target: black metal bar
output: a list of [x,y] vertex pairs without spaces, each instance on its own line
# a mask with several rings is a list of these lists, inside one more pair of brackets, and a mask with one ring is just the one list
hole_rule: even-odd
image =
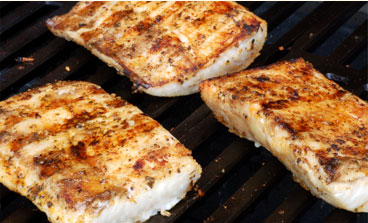
[[333,3],[329,3],[329,7],[322,13],[318,15],[317,21],[308,29],[306,35],[304,35],[295,42],[294,47],[298,47],[298,48],[303,50],[312,51],[318,47],[337,27],[342,25],[345,21],[361,8],[365,3],[363,2],[337,2]]
[[268,21],[268,31],[269,33],[279,24],[286,18],[290,16],[294,11],[302,5],[303,5],[303,2],[278,2],[268,10],[262,15],[261,16],[264,20]]
[[186,147],[192,150],[196,149],[198,146],[214,132],[215,132],[219,125],[219,124],[215,117],[211,114],[205,118],[205,119],[198,123],[193,127],[185,134],[180,137],[179,136],[179,141],[183,143]]
[[4,223],[24,223],[31,222],[31,220],[37,213],[35,209],[34,211],[34,206],[33,204],[29,202],[25,202],[25,204],[21,206],[23,207],[18,208],[13,212],[6,218],[1,222]]
[[[323,3],[320,5],[309,14],[302,19],[298,24],[293,27],[282,36],[279,39],[276,43],[270,45],[266,44],[262,51],[268,53],[263,53],[260,58],[257,58],[255,66],[260,66],[265,64],[269,64],[275,61],[275,57],[284,57],[287,52],[289,51],[289,47],[302,35],[303,35],[310,26],[318,21],[318,16],[323,13],[329,7],[329,3]],[[281,52],[279,48],[281,46],[285,49]],[[291,46],[290,51],[294,50]]]
[[329,57],[320,56],[309,52],[302,51],[298,49],[294,49],[294,50],[288,53],[284,58],[289,59],[301,57],[308,61],[312,63],[315,69],[319,70],[322,74],[332,73],[343,78],[340,79],[346,79],[346,81],[342,82],[335,80],[340,86],[349,91],[355,94],[359,94],[359,87],[364,81],[367,77],[363,75],[361,71],[357,70],[351,69],[349,67],[337,64],[335,60]]
[[12,27],[26,18],[29,17],[43,7],[44,5],[43,3],[39,2],[33,3],[35,2],[30,2],[24,4],[12,11],[2,18],[1,17],[0,35],[1,35],[7,30],[11,27]]
[[[229,171],[244,157],[250,152],[253,147],[253,143],[249,141],[242,139],[237,139],[230,145],[224,149],[224,151],[208,164],[203,170],[202,175],[197,184],[198,188],[197,191],[200,190],[203,195],[208,191]],[[150,223],[173,222],[179,217],[197,201],[200,197],[197,192],[192,192],[187,195],[185,199],[178,204],[170,211],[171,215],[170,217],[164,217],[160,215],[156,215],[151,219]]]
[[132,90],[131,88],[132,84],[128,78],[127,77],[123,77],[122,80],[116,83],[108,89],[112,92],[116,93],[116,95],[120,96],[122,99],[127,100],[128,100],[128,102],[132,95]]
[[62,39],[55,39],[40,48],[31,55],[25,55],[30,56],[34,58],[33,62],[28,64],[24,63],[17,65],[5,70],[2,70],[0,74],[0,91],[2,91],[17,81],[22,78],[37,67],[45,62],[53,56],[59,52],[65,47],[67,42]]
[[352,222],[355,218],[356,217],[353,213],[338,209],[336,209],[325,219],[325,223],[337,223],[335,222],[344,223],[348,223]]
[[43,34],[47,32],[49,32],[46,26],[45,25],[45,20],[55,15],[63,13],[67,11],[72,5],[72,3],[68,3],[66,1],[64,7],[61,8],[49,14],[43,16],[38,19],[32,24],[28,27],[23,30],[20,31],[16,36],[9,39],[1,43],[2,45],[0,52],[0,61],[2,61],[6,58],[10,56],[20,49],[33,41],[39,37]]
[[278,207],[265,219],[265,223],[282,222],[293,222],[309,205],[314,199],[314,197],[309,193],[311,192],[304,190],[301,186],[297,186],[294,191],[292,191]]
[[151,117],[155,119],[170,108],[171,107],[177,102],[178,102],[179,98],[175,97],[177,98],[163,98],[160,100],[152,103],[144,109],[144,112]]
[[284,167],[274,158],[269,161],[256,172],[250,179],[245,182],[243,186],[236,191],[231,197],[208,218],[210,222],[221,222],[223,223],[232,222],[252,204],[258,198],[262,195],[265,190],[271,186],[284,169]]
[[81,48],[79,48],[75,50],[75,56],[70,57],[67,59],[53,70],[47,73],[44,77],[41,78],[33,85],[26,86],[30,88],[41,86],[47,83],[50,83],[55,81],[56,80],[62,80],[73,73],[74,71],[78,70],[83,66],[87,64],[93,57],[90,53],[85,50]]
[[257,8],[262,4],[262,2],[256,1],[249,1],[245,2],[240,2],[240,4],[241,4],[251,11],[253,11]]
[[[10,3],[11,2],[7,2],[3,1],[5,2],[0,2],[0,9],[1,11],[4,7],[8,7]],[[0,14],[0,16],[1,16],[1,15]]]
[[4,1],[0,2],[0,17],[2,17],[6,15],[8,13],[14,10],[18,7],[19,7],[23,4],[25,3],[23,2],[15,2],[7,1]]
[[368,24],[367,20],[359,26],[339,47],[335,49],[335,50],[330,56],[330,58],[332,58],[337,62],[341,64],[345,64],[346,61],[355,56],[362,50],[367,47],[367,30]]
[[96,71],[90,75],[85,79],[83,80],[85,81],[97,84],[98,85],[102,86],[115,77],[115,75],[117,75],[115,70],[109,69],[108,68],[108,67],[103,66],[99,66]]
[[178,137],[182,136],[187,132],[194,126],[206,117],[211,112],[208,107],[204,104],[203,104],[197,109],[189,116],[175,128],[172,132],[173,135],[178,138]]

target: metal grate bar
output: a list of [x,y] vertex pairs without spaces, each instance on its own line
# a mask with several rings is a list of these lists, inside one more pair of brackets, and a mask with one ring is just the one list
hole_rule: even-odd
[[30,2],[24,4],[12,11],[2,18],[1,17],[0,35],[2,35],[5,31],[14,26],[26,18],[29,17],[43,7],[45,5],[42,3],[30,3]]
[[[219,155],[204,168],[202,175],[197,184],[198,188],[204,193],[210,190],[220,179],[244,157],[250,152],[253,147],[253,143],[249,141],[242,139],[237,139],[230,145]],[[154,216],[150,222],[151,223],[168,222],[172,222],[179,217],[197,201],[199,197],[198,193],[194,193],[192,192],[187,195],[185,199],[178,204],[170,211],[171,215],[169,218],[158,215]]]
[[130,81],[129,81],[127,77],[123,77],[121,81],[118,82],[109,88],[109,91],[114,93],[119,96],[123,99],[125,100],[129,100],[130,97],[131,99],[132,94],[131,85],[132,85]]
[[105,84],[112,79],[116,77],[116,73],[114,70],[110,69],[107,70],[106,67],[101,67],[99,66],[96,71],[96,72],[89,75],[88,76],[85,80],[84,78],[83,81],[94,83],[103,87],[104,83]]
[[164,98],[158,101],[156,101],[145,108],[144,111],[146,114],[155,119],[170,108],[171,107],[177,102],[179,101],[179,98],[175,97],[177,98]]
[[189,116],[175,128],[172,132],[173,135],[178,138],[179,137],[183,135],[187,132],[194,126],[202,120],[209,114],[211,113],[211,112],[208,107],[204,104],[203,104],[197,109]]
[[[364,76],[361,75],[361,71],[356,70],[340,65],[336,64],[334,60],[329,57],[320,56],[309,52],[303,52],[298,50],[294,50],[288,54],[283,58],[288,59],[299,57],[302,56],[305,60],[311,62],[315,68],[325,75],[329,73],[333,73],[333,76],[326,76],[336,82],[345,89],[350,91],[355,94],[360,95],[360,89],[356,87],[365,82],[364,81]],[[336,78],[330,78],[334,76]]]
[[26,204],[24,204],[19,208],[18,208],[13,212],[6,218],[1,222],[4,223],[25,223],[30,222],[35,215],[37,215],[37,213],[35,209],[34,211],[34,206],[32,203],[28,202],[23,202]]
[[301,186],[297,186],[285,199],[277,208],[276,210],[265,219],[265,223],[282,222],[293,222],[305,209],[314,199],[310,193],[311,192],[304,190]]
[[351,59],[351,57],[353,57],[357,56],[359,52],[363,49],[367,47],[367,30],[368,24],[367,20],[359,26],[354,32],[354,33],[347,38],[330,56],[332,58],[337,62],[341,64],[345,64],[346,61]]
[[[82,66],[86,65],[93,57],[90,53],[85,50],[81,48],[79,48],[75,50],[75,56],[70,57],[50,72],[49,72],[43,77],[39,79],[32,85],[26,87],[31,88],[41,86],[47,83],[53,82],[56,80],[62,80],[66,78],[68,76],[75,71],[79,70]],[[68,71],[66,67],[69,67],[70,71]]]
[[198,123],[193,127],[185,134],[179,138],[179,141],[184,144],[187,148],[192,150],[196,149],[199,145],[213,133],[214,133],[217,128],[219,125],[218,121],[215,118],[212,114],[209,114],[205,119]]
[[282,2],[278,2],[268,10],[262,15],[261,16],[264,20],[268,21],[268,31],[269,33],[279,24],[288,17],[298,8],[304,3],[302,2],[288,2],[286,3]]
[[262,2],[256,1],[248,1],[246,2],[242,2],[241,4],[251,11],[253,11],[257,8],[262,4]]
[[318,16],[322,13],[329,7],[329,3],[323,3],[320,5],[309,14],[303,18],[300,22],[288,31],[275,43],[270,45],[266,44],[264,47],[263,52],[267,52],[267,55],[263,54],[261,58],[257,59],[258,64],[254,65],[257,66],[265,64],[269,64],[275,61],[275,54],[276,56],[276,61],[278,58],[277,54],[282,54],[278,57],[284,56],[285,52],[280,52],[279,47],[282,46],[286,52],[290,49],[287,48],[294,43],[301,35],[303,35],[310,26],[318,21]]
[[221,222],[225,223],[232,222],[265,192],[266,189],[270,187],[277,178],[281,174],[284,169],[282,165],[274,158],[273,158],[259,169],[244,185],[240,188],[220,207],[207,219],[210,221]]
[[18,66],[14,66],[8,69],[3,70],[0,78],[1,82],[0,83],[0,91],[2,91],[22,78],[37,67],[42,64],[55,55],[63,49],[64,49],[66,45],[66,41],[61,39],[54,39],[54,40],[45,45],[31,55],[34,59],[34,62],[31,64],[24,63],[20,65],[24,67],[22,69]]
[[318,47],[337,27],[342,25],[345,21],[361,8],[365,3],[363,2],[358,3],[348,2],[338,2],[334,3],[330,3],[330,7],[327,8],[323,13],[319,14],[318,19],[316,18],[318,22],[314,23],[307,31],[308,35],[304,35],[295,42],[294,46],[300,49],[307,49],[308,51],[312,51]]
[[325,220],[325,223],[338,223],[336,222],[343,223],[348,223],[352,222],[355,218],[355,216],[353,213],[345,211],[339,209],[335,209]]
[[1,184],[0,185],[0,219],[1,221],[1,217],[3,210],[2,212],[1,205],[4,205],[3,201],[7,198],[5,197],[7,197],[12,194],[12,192],[6,188],[6,187]]
[[[0,10],[3,10],[4,8],[9,7],[9,4],[10,6],[11,2],[0,2]],[[0,12],[0,16],[2,16],[1,13],[1,11]]]
[[13,54],[17,51],[22,47],[33,41],[37,38],[39,37],[47,31],[47,28],[45,27],[43,22],[39,21],[35,25],[27,27],[25,30],[21,31],[21,34],[20,34],[15,37],[5,41],[2,45],[2,49],[0,52],[0,61],[2,61]]
[[54,15],[59,14],[66,12],[69,8],[71,3],[66,3],[65,7],[60,8],[57,10],[49,14],[45,15],[41,17],[34,23],[27,27],[23,30],[19,32],[16,36],[3,42],[2,44],[2,48],[0,52],[0,61],[2,61],[6,58],[13,54],[20,49],[33,41],[48,31],[47,27],[45,25],[45,20],[50,17]]

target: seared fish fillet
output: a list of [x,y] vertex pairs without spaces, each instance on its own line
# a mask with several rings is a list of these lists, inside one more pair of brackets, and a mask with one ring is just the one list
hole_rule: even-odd
[[200,86],[202,98],[215,114],[218,120],[228,127],[230,131],[244,138],[260,143],[272,153],[293,173],[296,180],[303,186],[311,191],[314,195],[323,199],[334,206],[355,212],[368,212],[368,103],[341,88],[335,83],[327,79],[309,63],[301,59],[279,62],[266,67],[257,68],[202,82]]
[[66,14],[49,19],[46,23],[48,28],[56,35],[73,41],[85,47],[110,66],[114,67],[119,73],[127,75],[138,90],[157,96],[177,96],[191,94],[197,92],[200,81],[213,77],[242,70],[251,64],[263,46],[267,33],[267,23],[240,5],[232,2],[80,2]]
[[200,176],[201,168],[191,156],[191,152],[187,149],[157,122],[146,116],[136,107],[106,92],[96,85],[85,82],[59,82],[25,92],[0,102],[0,182],[8,188],[29,198],[41,211],[45,212],[51,222],[74,223],[89,222],[102,223],[143,222],[159,211],[168,210],[183,198]]

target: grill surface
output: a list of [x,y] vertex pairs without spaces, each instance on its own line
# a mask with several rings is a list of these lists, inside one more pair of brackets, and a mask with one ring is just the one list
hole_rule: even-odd
[[[314,197],[293,181],[290,173],[264,148],[255,148],[252,142],[238,138],[217,122],[198,94],[176,98],[158,98],[143,94],[131,94],[131,82],[125,77],[117,75],[115,71],[104,64],[84,49],[75,44],[53,36],[46,28],[44,24],[45,19],[68,11],[74,3],[40,2],[0,2],[0,99],[4,100],[12,95],[43,84],[57,80],[80,80],[89,81],[100,85],[107,91],[118,95],[141,108],[144,112],[157,120],[168,129],[184,144],[193,151],[193,155],[203,168],[203,174],[197,186],[206,194],[201,198],[196,191],[189,192],[186,198],[171,210],[171,217],[155,216],[149,221],[153,223],[166,222],[338,222],[368,222],[367,214],[355,214],[334,208],[323,201]],[[302,57],[314,64],[317,69],[346,89],[366,100],[368,95],[367,52],[367,16],[368,2],[330,2],[326,3],[312,2],[241,2],[247,7],[266,20],[269,25],[269,36],[261,55],[250,67],[270,64],[279,60]],[[0,221],[8,223],[39,222],[48,222],[45,214],[42,213],[26,199],[0,186]],[[19,62],[18,57],[34,57],[34,62]],[[71,71],[65,70],[66,65]]]

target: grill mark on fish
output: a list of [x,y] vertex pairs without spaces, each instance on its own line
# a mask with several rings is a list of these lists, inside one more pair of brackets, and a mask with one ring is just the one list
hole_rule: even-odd
[[[366,190],[368,171],[368,156],[366,143],[368,139],[368,104],[354,95],[346,91],[331,81],[327,79],[309,63],[299,59],[279,62],[265,67],[256,68],[225,76],[204,81],[201,85],[201,94],[203,99],[214,112],[217,119],[228,127],[230,131],[238,135],[261,143],[283,162],[293,173],[297,177],[297,181],[306,186],[315,195],[338,207],[357,212],[367,212],[367,200],[362,196],[350,195],[354,193],[361,193]],[[354,207],[357,203],[360,207]],[[343,193],[344,199],[340,198]]]
[[[5,112],[0,115],[0,122],[4,123],[6,118],[22,113],[20,122],[14,118],[12,126],[0,125],[0,145],[3,152],[0,156],[2,170],[0,179],[3,184],[11,190],[25,195],[43,211],[47,213],[48,217],[51,221],[69,222],[74,221],[86,222],[92,220],[100,222],[106,221],[98,219],[103,212],[108,212],[121,204],[131,206],[135,208],[138,202],[134,200],[136,196],[149,193],[157,187],[163,184],[172,184],[172,175],[177,174],[174,170],[179,169],[185,172],[180,180],[175,181],[186,184],[189,189],[198,178],[201,171],[200,166],[192,159],[190,151],[169,134],[159,123],[146,116],[137,108],[115,96],[107,93],[94,84],[76,81],[67,81],[47,85],[10,98],[5,101],[0,102],[0,109]],[[158,195],[159,199],[166,199],[166,203],[176,202],[178,197],[183,197],[186,193],[179,191],[176,195],[166,198],[166,194]],[[141,164],[134,165],[137,160],[142,160]],[[19,98],[28,99],[20,102]],[[171,188],[172,192],[175,193],[175,188]],[[20,124],[15,127],[14,123]]]
[[[139,91],[151,92],[150,89],[160,89],[167,85],[173,83],[186,90],[188,85],[180,85],[195,78],[199,71],[216,63],[221,54],[230,49],[239,47],[239,42],[256,35],[262,26],[262,37],[252,39],[252,48],[259,50],[264,41],[258,39],[266,36],[266,23],[238,4],[230,2],[177,2],[170,4],[164,2],[154,3],[147,3],[125,2],[111,3],[107,2],[101,5],[96,4],[94,8],[84,3],[78,3],[70,12],[47,21],[48,28],[57,35],[71,39],[91,50],[97,56],[117,69],[120,74],[124,74],[129,67],[128,77],[136,84]],[[226,66],[227,72],[232,72],[233,66]],[[255,57],[258,52],[249,53],[248,57]],[[93,10],[94,16],[85,12]],[[68,31],[72,31],[74,35],[69,35]],[[170,63],[164,62],[171,59]],[[72,24],[84,24],[82,26]]]

